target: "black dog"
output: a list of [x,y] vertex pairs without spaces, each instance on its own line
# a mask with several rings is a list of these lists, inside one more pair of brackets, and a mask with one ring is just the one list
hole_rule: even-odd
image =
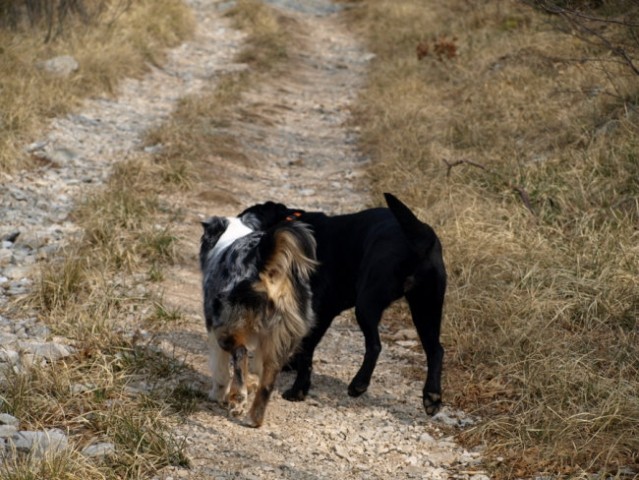
[[312,227],[317,244],[317,258],[320,265],[311,278],[316,325],[304,339],[300,350],[291,363],[297,374],[294,384],[283,395],[286,400],[303,401],[310,388],[313,353],[334,318],[341,312],[354,306],[357,321],[364,335],[366,350],[363,363],[348,387],[349,396],[358,396],[366,391],[382,347],[378,327],[383,311],[394,301],[404,296],[409,304],[411,315],[427,357],[427,377],[423,391],[423,404],[427,414],[433,414],[441,407],[441,376],[444,351],[439,340],[442,314],[446,285],[446,276],[440,241],[431,227],[419,221],[409,208],[388,192],[385,196],[388,208],[375,208],[347,215],[329,216],[319,212],[307,212],[289,208],[282,204],[270,202],[249,207],[239,215],[243,223],[256,230],[268,229],[279,222],[300,220]]

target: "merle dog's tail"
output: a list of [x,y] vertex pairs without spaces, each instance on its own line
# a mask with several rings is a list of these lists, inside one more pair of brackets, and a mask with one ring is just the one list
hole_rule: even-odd
[[437,236],[432,228],[418,219],[409,208],[396,197],[389,193],[384,193],[385,200],[390,210],[397,220],[408,240],[415,250],[418,255],[423,258],[430,253],[434,246],[439,244]]

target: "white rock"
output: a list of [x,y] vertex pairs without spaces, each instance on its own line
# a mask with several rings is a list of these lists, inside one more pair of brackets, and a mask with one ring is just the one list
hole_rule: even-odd
[[39,459],[49,453],[55,453],[68,448],[68,440],[66,435],[61,431],[57,429],[42,431],[20,431],[13,435],[7,442],[10,447],[12,446],[19,452],[29,453]]
[[3,248],[1,249],[0,250],[0,266],[4,266],[8,265],[11,261],[13,257],[13,251],[7,248]]
[[81,451],[82,455],[93,458],[100,457],[104,457],[115,454],[115,444],[108,442],[101,442],[88,446]]
[[458,419],[448,414],[443,411],[440,411],[440,412],[433,416],[432,419],[433,421],[441,423],[445,425],[452,426],[457,426],[459,423]]
[[19,355],[17,351],[2,348],[1,350],[0,348],[0,362],[11,363],[13,364],[18,362],[19,358]]
[[21,349],[28,353],[30,353],[37,357],[41,357],[49,361],[55,361],[71,355],[71,348],[64,345],[52,342],[34,342],[20,341],[18,344]]
[[352,463],[352,460],[348,454],[348,452],[343,447],[339,445],[334,445],[334,450],[337,456],[346,460],[350,463]]
[[0,439],[11,437],[17,433],[17,427],[13,425],[0,425]]
[[7,425],[16,426],[16,428],[19,424],[19,420],[15,417],[9,414],[3,413],[1,414],[0,415],[0,425]]
[[18,339],[16,335],[11,333],[1,332],[0,335],[0,344],[4,347],[17,341]]
[[435,440],[431,435],[427,433],[424,433],[420,435],[419,440],[420,442],[425,443],[430,443],[435,441]]
[[406,329],[402,329],[396,332],[392,337],[395,340],[418,340],[418,335],[415,329],[411,329],[407,328]]
[[44,61],[38,63],[37,66],[42,69],[50,73],[58,76],[65,77],[78,70],[79,66],[78,62],[71,56],[67,55],[63,55]]

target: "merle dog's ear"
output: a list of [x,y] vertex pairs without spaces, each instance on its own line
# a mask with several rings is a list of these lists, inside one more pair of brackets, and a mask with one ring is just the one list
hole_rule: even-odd
[[219,237],[226,229],[228,225],[228,220],[223,217],[215,217],[215,216],[201,222],[203,229],[204,236],[208,238],[212,238]]
[[200,259],[202,269],[205,265],[206,255],[214,248],[220,238],[226,230],[229,223],[228,219],[221,217],[212,217],[205,221],[201,222],[203,229],[203,233],[201,238]]

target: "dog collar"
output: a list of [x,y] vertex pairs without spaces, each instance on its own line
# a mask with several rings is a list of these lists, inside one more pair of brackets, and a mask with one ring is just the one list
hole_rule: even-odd
[[286,221],[293,221],[299,219],[302,215],[302,213],[298,211],[297,211],[286,217]]

